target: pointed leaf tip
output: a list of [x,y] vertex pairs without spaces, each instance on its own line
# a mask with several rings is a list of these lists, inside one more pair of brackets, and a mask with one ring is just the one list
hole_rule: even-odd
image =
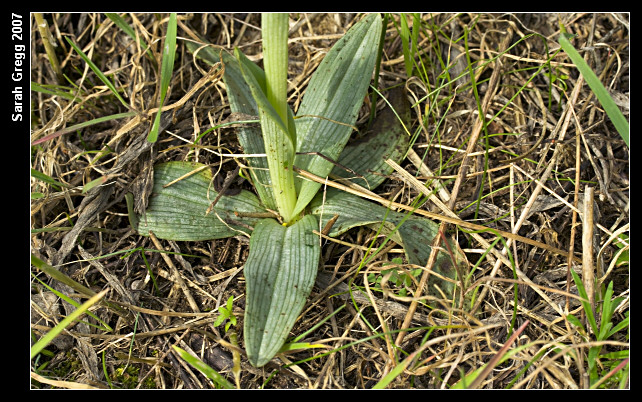
[[293,225],[286,227],[279,225],[274,219],[265,219],[257,224],[250,240],[250,252],[244,270],[246,282],[246,308],[244,322],[244,334],[246,351],[250,361],[256,368],[265,365],[281,348],[306,302],[316,278],[320,253],[319,241],[311,231],[318,228],[318,221],[314,215],[307,215]]

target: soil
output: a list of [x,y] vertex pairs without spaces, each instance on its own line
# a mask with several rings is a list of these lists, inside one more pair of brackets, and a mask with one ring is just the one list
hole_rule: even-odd
[[[435,192],[448,212],[429,200],[419,208],[505,232],[513,232],[571,255],[575,259],[515,240],[508,248],[515,265],[504,263],[501,241],[486,255],[484,245],[498,239],[492,232],[470,234],[470,230],[452,225],[443,226],[465,253],[475,292],[474,306],[429,305],[421,301],[420,276],[397,282],[382,279],[385,266],[400,256],[395,244],[358,272],[364,246],[382,241],[370,227],[354,228],[325,245],[316,287],[293,330],[292,337],[307,333],[302,341],[325,346],[282,353],[262,368],[253,368],[244,355],[242,335],[244,303],[243,265],[249,251],[246,237],[196,242],[155,241],[131,229],[125,195],[134,194],[134,211],[144,213],[151,190],[153,166],[159,162],[189,160],[213,165],[221,180],[238,166],[235,158],[216,155],[242,153],[234,127],[224,126],[205,135],[198,146],[189,145],[200,133],[231,119],[225,85],[218,79],[193,89],[211,67],[187,51],[185,40],[203,40],[230,52],[236,47],[261,65],[260,14],[179,14],[176,62],[166,104],[178,106],[163,114],[159,139],[154,145],[146,140],[152,118],[135,123],[131,115],[68,131],[64,129],[98,118],[128,112],[66,41],[74,41],[111,80],[132,108],[145,114],[159,105],[159,64],[168,16],[164,14],[121,14],[141,40],[151,45],[148,52],[103,14],[44,14],[63,78],[51,66],[38,25],[31,21],[31,80],[43,89],[31,91],[31,168],[55,180],[54,185],[31,175],[31,254],[92,291],[109,290],[103,303],[92,309],[93,316],[71,325],[31,363],[32,388],[115,388],[200,389],[218,386],[173,353],[172,344],[191,351],[235,385],[235,353],[240,359],[239,388],[324,389],[372,388],[401,363],[408,363],[387,388],[448,388],[501,353],[509,335],[525,323],[516,340],[523,348],[473,385],[480,388],[588,389],[587,337],[564,318],[567,311],[585,321],[569,269],[585,278],[592,271],[600,288],[613,281],[614,297],[621,297],[611,322],[622,322],[629,310],[629,267],[620,250],[628,251],[629,213],[629,150],[601,106],[557,43],[561,22],[628,120],[629,114],[629,14],[422,14],[414,66],[405,64],[399,14],[388,18],[378,88],[385,97],[395,87],[404,86],[411,106],[411,148],[400,168],[423,183],[443,186]],[[311,74],[330,48],[362,14],[290,14],[290,103],[295,112]],[[32,266],[31,329],[38,339],[76,308],[54,295],[51,288],[82,303],[88,296]],[[410,206],[422,191],[396,171],[375,192],[381,197]],[[628,377],[606,375],[623,360],[602,358],[598,372],[605,388],[628,387]],[[238,322],[228,330],[212,324],[230,296]],[[609,337],[601,352],[628,352],[628,328]],[[356,125],[366,133],[373,99],[377,110],[385,108],[383,99],[367,98]],[[240,180],[229,191],[253,190],[249,182]],[[100,177],[105,182],[84,193],[83,186]],[[583,217],[592,210],[594,226],[585,228]],[[472,91],[468,62],[473,63],[476,91]],[[179,287],[173,265],[189,292]],[[592,201],[585,196],[590,186],[595,192]],[[200,311],[193,310],[186,293],[194,300]],[[595,309],[601,310],[599,291]]]

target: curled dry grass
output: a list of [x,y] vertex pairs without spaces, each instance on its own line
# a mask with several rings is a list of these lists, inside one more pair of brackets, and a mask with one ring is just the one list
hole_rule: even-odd
[[[580,272],[592,261],[598,288],[614,280],[614,295],[625,297],[612,319],[620,322],[628,311],[628,264],[616,264],[619,248],[612,235],[629,233],[629,152],[585,84],[563,53],[551,58],[549,68],[534,74],[558,48],[559,18],[606,86],[628,115],[629,55],[628,16],[611,14],[515,15],[440,14],[422,16],[424,29],[417,35],[416,75],[407,78],[397,15],[388,22],[379,86],[384,94],[391,86],[404,85],[413,104],[412,145],[408,157],[376,194],[407,206],[428,189],[435,189],[422,209],[520,235],[571,254],[576,260],[510,239],[496,243],[492,232],[474,233],[443,224],[467,255],[473,274],[465,304],[439,302],[432,308],[425,304],[425,269],[404,265],[399,246],[389,243],[364,265],[364,258],[383,241],[371,227],[354,230],[326,244],[317,287],[295,328],[297,336],[311,329],[304,339],[325,347],[292,351],[259,370],[250,366],[221,327],[213,327],[217,309],[234,296],[234,312],[241,320],[244,306],[242,267],[247,253],[247,240],[242,237],[206,242],[159,241],[134,234],[129,225],[124,195],[134,193],[138,212],[144,210],[153,164],[170,160],[200,160],[223,176],[243,161],[229,155],[241,153],[232,127],[216,128],[196,146],[188,144],[204,131],[230,120],[224,85],[210,68],[187,52],[180,38],[203,38],[229,50],[236,45],[252,59],[261,60],[258,15],[179,14],[177,61],[166,105],[178,104],[163,115],[166,131],[155,146],[144,143],[151,121],[110,120],[61,134],[60,130],[88,121],[133,110],[149,116],[158,103],[159,72],[149,53],[159,61],[167,16],[151,14],[123,15],[141,41],[133,40],[105,16],[97,14],[46,14],[62,71],[70,81],[60,83],[49,62],[38,30],[32,32],[32,81],[48,90],[32,92],[32,141],[43,140],[32,148],[31,167],[58,182],[58,187],[32,177],[32,192],[44,195],[31,201],[32,253],[95,292],[109,287],[108,299],[120,308],[97,307],[92,312],[114,329],[111,333],[89,325],[91,318],[69,327],[32,366],[34,387],[101,387],[212,388],[213,384],[174,355],[171,344],[193,352],[232,381],[233,351],[241,354],[241,388],[371,388],[385,377],[390,388],[448,388],[498,355],[510,333],[529,320],[509,349],[520,349],[472,385],[482,388],[588,388],[587,353],[592,343],[564,318],[567,312],[582,316],[568,267]],[[327,50],[358,17],[352,14],[293,15],[290,33],[290,100],[295,110],[311,74]],[[74,309],[34,281],[31,298],[33,331],[39,337]],[[66,36],[80,46],[123,93],[132,110],[126,110],[68,46]],[[628,334],[618,333],[603,343],[604,352],[628,351]],[[69,297],[81,297],[74,290],[32,268],[33,275]],[[583,228],[585,187],[595,187],[595,198],[586,208],[593,213],[594,226]],[[84,194],[83,185],[103,176],[105,184]],[[474,63],[477,94],[470,87],[469,63]],[[369,112],[364,106],[361,127],[368,122]],[[451,63],[448,77],[442,67]]]

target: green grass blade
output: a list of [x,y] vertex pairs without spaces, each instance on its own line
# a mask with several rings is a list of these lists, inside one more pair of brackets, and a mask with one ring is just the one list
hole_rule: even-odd
[[411,362],[410,358],[414,358],[417,353],[413,353],[401,363],[396,365],[388,374],[373,386],[373,389],[384,389],[398,376],[402,373]]
[[[414,65],[413,64],[413,54],[411,51],[411,46],[415,44],[411,42],[410,31],[406,17],[405,13],[400,13],[400,35],[402,43],[402,50],[404,58],[404,62],[407,76],[411,78]],[[415,28],[413,25],[413,29]]]
[[173,349],[178,353],[180,357],[207,377],[223,388],[228,389],[234,389],[234,386],[224,377],[215,370],[209,366],[199,359],[193,356],[186,351],[176,345],[172,345]]
[[[72,305],[77,308],[79,308],[80,304],[71,298],[51,287],[47,284],[42,281],[38,278],[32,273],[32,277],[54,294],[68,303]],[[94,314],[88,311],[87,314],[93,318],[97,321],[101,323],[102,328],[96,326],[92,324],[88,324],[95,327],[110,332],[114,330],[106,323]]]
[[581,322],[578,318],[571,314],[570,314],[566,316],[566,317],[569,322],[574,325],[581,329],[582,331],[586,331],[585,330],[582,323]]
[[572,276],[578,290],[578,295],[582,298],[581,303],[585,312],[587,319],[592,330],[595,335],[599,334],[595,318],[590,304],[588,301],[588,296],[582,281],[579,277],[578,274],[571,270]]
[[569,35],[563,32],[559,37],[559,42],[562,48],[568,55],[571,60],[576,66],[599,101],[627,146],[629,148],[629,123],[620,110],[611,96],[593,71],[579,53],[573,46],[568,39]]
[[71,89],[68,87],[57,85],[48,85],[37,83],[32,81],[30,84],[30,89],[33,91],[42,93],[54,96],[59,96],[70,101],[74,101],[77,97],[68,91]]
[[70,287],[80,293],[86,296],[94,296],[95,292],[70,278],[58,270],[31,254],[31,264],[37,268],[42,271],[53,279],[66,285]]
[[613,299],[612,301],[613,291],[613,282],[611,281],[608,285],[603,296],[601,313],[600,318],[600,331],[597,339],[600,340],[606,339],[606,335],[612,327],[613,323],[611,321],[613,310],[617,305],[613,305]]
[[82,304],[78,309],[74,311],[40,339],[31,347],[30,354],[30,358],[33,359],[39,353],[57,336],[69,325],[87,311],[88,309],[99,301],[108,293],[109,289],[105,289],[91,297],[88,301]]
[[606,339],[610,338],[612,335],[628,327],[629,325],[629,316],[627,315],[624,319],[617,324],[611,329],[607,332]]
[[106,77],[87,55],[68,37],[65,38],[72,48],[76,51],[92,70],[103,83],[107,86],[117,99],[128,109],[130,109],[130,107],[126,102],[120,95],[118,91],[110,79]]
[[104,176],[100,176],[100,177],[93,180],[84,185],[81,194],[85,194],[91,190],[92,189],[105,183],[111,178],[107,175]]
[[177,24],[176,13],[171,13],[169,19],[165,39],[161,64],[160,98],[159,108],[147,138],[148,142],[156,142],[158,137],[159,131],[161,112],[172,76],[173,71],[176,47]]
[[69,188],[70,186],[66,184],[60,182],[41,172],[37,171],[37,170],[32,168],[31,171],[31,176],[44,182],[49,184],[55,188],[57,190],[61,189],[62,188]]

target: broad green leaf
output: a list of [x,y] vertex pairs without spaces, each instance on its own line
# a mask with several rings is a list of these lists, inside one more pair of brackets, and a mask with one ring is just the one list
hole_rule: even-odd
[[295,321],[305,304],[316,278],[320,255],[319,239],[312,231],[318,228],[318,221],[314,215],[307,215],[289,227],[281,225],[272,219],[261,220],[255,227],[250,239],[250,251],[244,269],[246,284],[246,307],[244,319],[244,332],[245,346],[250,362],[257,367],[263,366],[281,349]]
[[[310,204],[312,213],[320,217],[320,227],[324,227],[335,214],[339,215],[328,236],[335,237],[354,227],[367,225],[371,226],[384,224],[383,233],[389,235],[391,239],[403,247],[409,262],[424,267],[428,261],[433,240],[438,236],[438,224],[425,218],[395,212],[351,194],[334,189],[328,189],[324,199],[321,193]],[[433,271],[447,278],[456,279],[456,273],[451,256],[443,250],[438,255]],[[453,283],[441,280],[433,275],[429,281],[429,293],[438,295],[433,285],[438,285],[446,294],[450,294],[454,287]],[[456,260],[460,267],[464,267],[462,257],[457,248],[451,243]]]
[[[256,196],[250,192],[243,190],[235,196],[222,195],[210,213],[205,213],[218,195],[212,184],[212,171],[204,164],[185,162],[167,162],[154,166],[154,185],[145,214],[139,217],[137,231],[142,235],[148,235],[151,230],[157,238],[181,241],[201,241],[222,238],[251,233],[247,226],[253,226],[260,219],[236,216],[236,213],[256,213],[265,211]],[[166,185],[199,168],[198,172],[166,187]]]
[[394,169],[386,163],[386,159],[391,159],[399,163],[404,157],[409,145],[409,136],[404,127],[410,120],[410,110],[405,91],[401,88],[396,88],[390,92],[389,101],[394,111],[389,106],[378,114],[370,131],[363,136],[351,138],[341,154],[338,164],[363,176],[363,178],[357,177],[351,172],[339,166],[335,166],[332,173],[337,176],[344,178],[350,178],[351,182],[372,190],[384,181]]
[[[302,153],[318,152],[331,159],[336,161],[343,150],[355,123],[373,73],[382,26],[380,16],[375,13],[369,15],[350,29],[330,50],[313,74],[307,87],[297,114],[297,152]],[[335,165],[318,155],[297,154],[294,164],[301,169],[325,178]],[[295,214],[303,210],[315,195],[320,187],[319,183],[299,179],[297,186],[299,197],[295,210]]]

